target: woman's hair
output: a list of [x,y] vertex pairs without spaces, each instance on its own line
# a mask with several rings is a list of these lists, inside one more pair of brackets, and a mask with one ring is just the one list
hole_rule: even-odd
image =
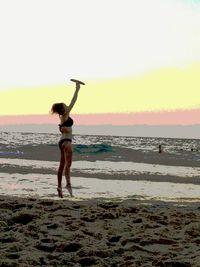
[[60,115],[64,115],[63,114],[65,110],[64,107],[64,103],[56,103],[52,105],[51,112],[52,114],[56,113]]

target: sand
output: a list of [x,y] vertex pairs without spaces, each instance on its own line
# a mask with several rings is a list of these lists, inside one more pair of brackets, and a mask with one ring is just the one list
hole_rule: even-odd
[[93,199],[81,201],[77,201],[66,199],[60,200],[29,198],[23,198],[0,196],[0,223],[1,233],[0,237],[1,245],[1,249],[0,266],[20,267],[37,266],[106,266],[110,267],[123,266],[140,266],[149,267],[151,266],[196,267],[200,266],[200,203],[184,203],[149,201],[140,201],[133,199],[129,199],[121,201],[117,200]]
[[[1,154],[0,169],[0,184],[1,188],[0,203],[0,267],[58,266],[77,267],[83,266],[116,267],[138,266],[147,267],[153,266],[170,267],[200,267],[200,242],[199,153],[188,151],[181,151],[174,153],[143,152],[131,149],[122,149],[114,146],[112,153],[92,154],[91,155],[74,153],[72,169],[72,182],[75,198],[69,198],[65,192],[65,199],[58,199],[56,189],[56,173],[59,157],[59,151],[57,146],[40,146],[23,146],[22,154]],[[83,166],[80,168],[80,161]]]

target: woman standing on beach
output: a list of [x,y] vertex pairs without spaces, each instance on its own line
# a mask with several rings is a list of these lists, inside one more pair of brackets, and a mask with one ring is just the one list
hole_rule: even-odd
[[75,82],[76,84],[76,89],[69,106],[63,103],[57,103],[53,104],[51,110],[52,114],[56,113],[57,114],[59,115],[60,120],[59,129],[61,133],[61,137],[59,142],[59,146],[61,154],[60,159],[60,164],[57,173],[57,180],[58,184],[57,188],[58,196],[63,199],[62,184],[62,180],[63,170],[65,175],[66,181],[66,187],[72,197],[72,190],[70,178],[70,169],[72,162],[72,129],[73,121],[71,117],[70,116],[70,112],[72,109],[77,99],[79,90],[80,88],[80,84],[85,84],[77,80],[72,79],[71,81]]

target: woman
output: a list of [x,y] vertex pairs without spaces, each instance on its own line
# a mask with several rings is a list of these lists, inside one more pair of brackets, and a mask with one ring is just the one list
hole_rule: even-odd
[[72,190],[70,178],[70,169],[72,162],[72,129],[73,121],[71,117],[69,116],[72,109],[77,99],[78,93],[80,88],[80,84],[85,84],[77,80],[71,80],[75,82],[76,82],[76,89],[70,104],[67,106],[63,103],[57,103],[53,104],[51,110],[52,114],[54,114],[55,113],[59,115],[60,120],[59,129],[62,135],[61,136],[59,143],[59,147],[61,152],[60,163],[57,173],[57,178],[58,184],[57,188],[59,198],[63,198],[62,185],[62,180],[63,170],[66,178],[66,187],[72,197]]

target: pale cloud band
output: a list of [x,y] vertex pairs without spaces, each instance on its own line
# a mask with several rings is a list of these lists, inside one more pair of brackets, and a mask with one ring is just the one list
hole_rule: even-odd
[[73,77],[89,80],[118,79],[136,75],[153,70],[165,67],[185,66],[190,63],[200,61],[200,16],[199,1],[175,0],[101,0],[58,0],[17,0],[0,1],[0,23],[1,27],[0,62],[1,79],[0,88],[4,90],[11,87],[43,85],[61,84]]

